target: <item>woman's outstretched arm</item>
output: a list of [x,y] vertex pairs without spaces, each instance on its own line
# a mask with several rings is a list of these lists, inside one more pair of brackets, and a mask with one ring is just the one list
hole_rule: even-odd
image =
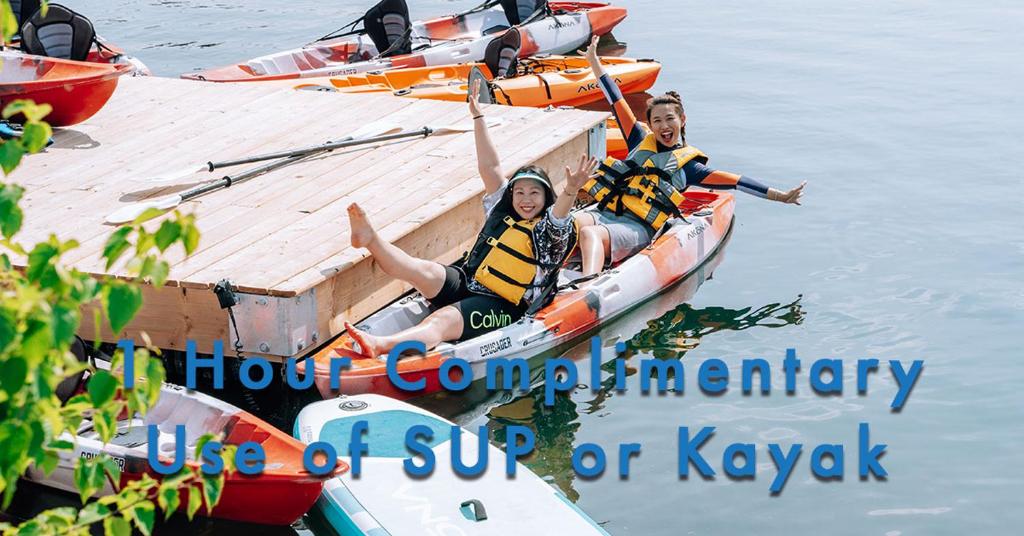
[[709,168],[703,164],[693,161],[684,165],[688,185],[693,185],[711,189],[736,189],[748,194],[774,201],[799,205],[806,181],[803,182],[798,186],[787,191],[782,191],[769,187],[757,180],[747,176]]
[[497,152],[489,135],[488,129],[478,102],[480,87],[480,80],[476,80],[473,85],[469,102],[469,110],[473,119],[475,142],[479,175],[484,183],[487,194],[492,194],[498,191],[504,183],[505,179],[501,167]]

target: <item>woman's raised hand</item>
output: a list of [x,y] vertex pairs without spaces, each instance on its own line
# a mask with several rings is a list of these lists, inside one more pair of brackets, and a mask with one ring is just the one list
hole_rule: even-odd
[[566,179],[565,186],[566,192],[575,193],[579,191],[595,171],[598,167],[599,163],[596,158],[588,158],[586,154],[582,154],[579,159],[575,169],[574,170],[567,166],[565,168]]
[[482,112],[479,105],[479,98],[481,87],[481,83],[480,79],[475,79],[473,82],[469,99],[469,110],[472,118],[482,115]]
[[591,40],[590,43],[585,52],[585,56],[587,59],[590,66],[596,77],[599,77],[604,74],[604,70],[597,52],[599,36],[594,35]]

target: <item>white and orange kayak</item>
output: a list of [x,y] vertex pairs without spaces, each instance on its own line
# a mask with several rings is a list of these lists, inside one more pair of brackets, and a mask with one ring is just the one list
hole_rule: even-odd
[[[333,473],[318,477],[306,471],[303,461],[304,445],[266,422],[234,406],[204,394],[165,383],[157,402],[144,417],[119,420],[115,437],[110,443],[103,444],[88,418],[73,437],[75,448],[73,452],[62,452],[57,467],[48,475],[36,468],[30,468],[25,475],[28,479],[40,484],[77,493],[74,474],[78,458],[104,456],[112,458],[121,469],[121,477],[115,488],[109,481],[100,494],[112,494],[129,482],[147,474],[158,479],[162,477],[150,468],[147,456],[150,448],[157,450],[161,463],[169,464],[176,448],[175,430],[177,425],[184,425],[186,465],[198,470],[196,446],[198,438],[207,433],[221,438],[224,444],[237,445],[250,441],[258,443],[265,451],[265,470],[257,476],[248,476],[235,472],[226,475],[220,500],[211,512],[205,506],[199,511],[204,515],[238,521],[275,525],[288,525],[308,511],[320,495],[324,481],[348,470],[347,465],[339,464]],[[158,425],[159,435],[156,445],[149,445],[148,425]],[[62,437],[72,441],[72,436],[66,433]],[[189,503],[182,497],[182,509]]]
[[[579,106],[604,99],[599,86],[585,58],[577,56],[541,56],[520,59],[517,74],[496,79],[485,63],[474,63],[376,71],[337,77],[304,80],[295,85],[295,89],[332,90],[344,93],[372,93],[389,92],[402,97],[465,102],[467,97],[470,72],[476,67],[489,82],[497,104],[535,107],[558,106]],[[613,57],[606,57],[601,60],[607,72],[616,82],[623,93],[632,93],[645,91],[653,86],[662,67],[658,61]]]
[[[488,43],[512,26],[502,7],[496,2],[491,6],[445,17],[411,23],[410,31],[411,49],[409,53],[379,58],[381,52],[367,33],[354,33],[259,57],[241,63],[180,75],[187,79],[222,82],[259,81],[346,75],[369,71],[454,64],[482,61]],[[594,35],[604,35],[626,17],[627,12],[625,8],[598,2],[548,2],[549,13],[528,20],[517,26],[522,36],[521,57],[540,54],[555,54],[571,52],[581,47]]]
[[[652,245],[587,282],[560,289],[551,303],[533,315],[470,340],[442,344],[424,356],[403,357],[397,364],[397,373],[407,381],[425,380],[425,389],[413,392],[396,388],[387,375],[385,358],[368,358],[354,349],[352,337],[344,333],[310,358],[299,362],[299,369],[308,371],[311,362],[317,388],[325,398],[340,394],[374,393],[405,399],[440,391],[439,368],[444,361],[456,357],[471,364],[475,378],[484,378],[487,361],[497,358],[529,358],[557,348],[579,338],[668,288],[699,268],[715,254],[731,229],[735,202],[733,194],[721,192],[687,191],[680,208],[684,218],[671,221]],[[416,294],[396,302],[358,323],[357,327],[370,333],[382,335],[393,334],[418,323],[431,312],[426,300]],[[330,366],[331,358],[351,358],[351,367],[340,374],[340,391],[331,390]],[[563,279],[571,276],[571,270],[561,270]]]

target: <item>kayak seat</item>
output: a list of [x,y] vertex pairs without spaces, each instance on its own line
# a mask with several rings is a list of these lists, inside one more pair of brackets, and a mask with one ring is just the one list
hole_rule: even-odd
[[490,41],[485,50],[484,63],[494,78],[501,78],[515,74],[517,61],[521,44],[521,36],[518,30],[513,28]]
[[79,61],[85,60],[95,40],[95,30],[89,19],[60,4],[50,3],[45,17],[38,9],[21,27],[22,41],[21,46],[23,51],[30,54]]
[[518,25],[530,19],[535,13],[546,8],[547,4],[546,0],[500,0],[500,3],[510,25]]
[[411,42],[408,38],[408,34],[411,29],[411,21],[409,17],[409,11],[405,0],[383,0],[367,11],[363,19],[364,29],[376,47],[381,57],[407,54],[411,53]]

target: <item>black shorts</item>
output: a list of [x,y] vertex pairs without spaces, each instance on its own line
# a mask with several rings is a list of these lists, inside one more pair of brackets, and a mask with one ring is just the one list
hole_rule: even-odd
[[513,304],[504,298],[473,292],[468,288],[468,279],[462,270],[452,266],[445,266],[446,277],[441,289],[436,296],[428,300],[435,309],[451,305],[460,311],[464,325],[461,340],[470,339],[491,331],[508,326],[517,321],[524,315],[526,307]]

